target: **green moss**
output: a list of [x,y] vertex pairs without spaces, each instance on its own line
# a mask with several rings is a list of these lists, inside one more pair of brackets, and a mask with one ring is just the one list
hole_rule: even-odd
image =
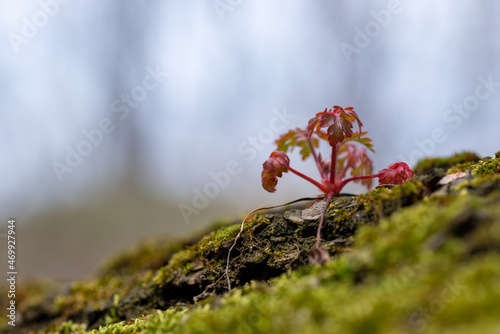
[[[68,312],[72,313],[82,309],[89,308],[99,309],[105,307],[107,301],[116,291],[121,289],[128,285],[128,281],[121,279],[118,277],[108,277],[100,279],[95,279],[90,281],[72,282],[69,294],[61,294],[56,297],[54,302],[55,302],[56,309],[62,312]],[[123,288],[122,292],[124,296],[128,290]]]
[[136,334],[142,332],[146,327],[146,318],[141,318],[128,322],[123,321],[111,324],[106,326],[102,326],[98,329],[87,331],[86,324],[77,324],[72,322],[71,320],[56,326],[51,326],[47,328],[43,331],[38,331],[39,334],[43,333],[58,334],[119,334]]
[[66,334],[81,334],[88,333],[86,324],[82,324],[74,323],[74,322],[70,320],[71,321],[64,322],[58,325],[53,324],[48,327],[44,330],[42,331],[38,331],[37,333]]
[[345,204],[348,204],[352,198],[351,196],[343,196],[339,197],[334,197],[331,201],[328,207],[328,211],[336,210],[336,208],[341,207]]
[[149,239],[131,248],[120,253],[120,255],[111,258],[100,268],[99,276],[103,277],[108,275],[113,276],[124,276],[138,273],[150,269],[155,270],[166,264],[172,255],[183,248],[185,242],[175,241],[171,240],[168,238],[159,238],[155,239]]
[[237,225],[233,225],[231,226],[222,228],[215,232],[213,232],[209,235],[205,237],[197,244],[196,249],[197,254],[206,254],[213,250],[218,250],[222,242],[229,240],[237,235],[239,231],[240,227]]
[[488,158],[490,159],[485,159],[478,162],[472,169],[473,174],[476,176],[490,175],[500,173],[500,158]]
[[[402,209],[375,225],[365,225],[355,234],[355,250],[321,266],[306,266],[290,274],[271,280],[271,285],[253,283],[206,304],[183,309],[175,308],[154,312],[131,323],[122,322],[103,327],[90,333],[266,333],[399,333],[403,332],[460,333],[493,332],[498,329],[498,315],[500,311],[500,289],[497,284],[500,279],[500,255],[497,248],[500,243],[500,194],[494,193],[489,196],[459,195],[426,200],[417,205]],[[411,194],[410,186],[399,191]],[[75,324],[66,324],[72,331]],[[388,189],[380,189],[386,195]]]
[[465,172],[470,169],[471,169],[471,167],[476,165],[477,162],[475,161],[467,161],[469,162],[460,163],[448,169],[446,172],[447,175],[461,172]]
[[[171,333],[174,328],[178,328],[187,317],[188,309],[170,308],[164,311],[158,310],[154,313],[150,315],[144,325],[144,329],[142,333],[153,333],[157,334],[166,333],[164,334]],[[204,309],[208,311],[210,307],[207,305]]]
[[[446,206],[439,201],[431,201],[400,211],[388,219],[382,220],[378,226],[366,226],[361,228],[356,238],[357,250],[321,267],[309,267],[273,280],[271,285],[251,284],[221,299],[216,307],[195,307],[176,319],[162,314],[152,316],[147,321],[155,324],[155,330],[165,324],[172,333],[236,333],[240,332],[259,333],[364,333],[437,332],[462,333],[489,332],[498,329],[497,315],[500,311],[500,290],[497,283],[500,278],[500,255],[495,252],[485,252],[469,257],[469,239],[480,236],[482,231],[496,231],[496,235],[489,234],[489,246],[500,241],[500,211],[495,204],[500,198],[498,196],[486,199],[468,196],[454,196]],[[474,212],[481,221],[477,230],[470,233],[470,237],[462,238],[455,236],[449,226],[467,212]],[[144,330],[146,334],[154,331]]]
[[[112,311],[115,298],[124,299],[133,288],[146,285],[154,279],[153,273],[166,264],[175,253],[176,257],[173,262],[179,266],[183,263],[178,263],[184,251],[180,251],[184,243],[179,241],[173,242],[165,238],[148,240],[124,252],[118,257],[111,258],[100,268],[97,278],[85,281],[78,281],[71,284],[69,293],[65,291],[56,296],[54,300],[55,309],[65,315],[75,314],[87,309],[101,310],[110,307]],[[108,321],[120,319],[116,315],[108,314]]]
[[[214,272],[214,267],[222,267],[225,256],[220,256],[220,259],[216,261],[210,257],[218,253],[222,244],[235,238],[240,230],[240,223],[222,227],[219,230],[215,231],[204,237],[197,243],[185,249],[174,254],[168,264],[158,270],[153,280],[154,283],[162,286],[164,282],[170,281],[179,271],[183,275],[189,275],[193,270],[197,270],[206,265]],[[257,215],[244,224],[243,234],[251,234],[252,228],[256,225],[263,223],[269,223],[269,220],[264,216]]]
[[412,179],[400,185],[398,185],[390,189],[385,187],[377,188],[370,192],[359,196],[358,205],[364,207],[367,213],[371,214],[376,218],[387,216],[397,209],[411,204],[421,197],[422,189],[422,184],[414,179]]
[[192,263],[196,257],[196,251],[192,247],[185,250],[180,251],[174,254],[168,264],[158,270],[153,280],[156,284],[161,286],[165,282],[170,280],[174,277],[172,275],[179,270],[184,274],[189,273],[193,268]]
[[102,323],[112,323],[123,319],[124,313],[119,315],[117,301],[126,300],[131,292],[135,294],[142,289],[143,294],[150,292],[153,287],[161,287],[167,282],[182,275],[188,275],[203,267],[204,255],[219,248],[220,244],[234,237],[239,230],[239,226],[233,225],[229,226],[225,223],[217,223],[220,228],[190,246],[185,244],[193,242],[173,242],[167,239],[149,240],[125,252],[120,256],[112,259],[105,264],[99,272],[98,277],[93,280],[73,282],[69,292],[61,292],[54,300],[55,310],[67,317],[80,313],[84,310],[101,310],[105,313]]
[[[43,279],[36,280],[19,283],[16,286],[15,297],[17,313],[25,313],[28,309],[39,308],[43,305],[45,307],[44,301],[47,297],[56,295],[59,291],[60,285],[55,282]],[[6,309],[10,302],[9,294],[10,287],[6,285],[0,287],[0,307],[5,307]],[[4,316],[0,318],[0,333],[3,329],[12,328],[8,323],[10,320],[8,317]]]
[[417,164],[413,169],[414,173],[420,174],[425,172],[433,168],[442,168],[447,169],[455,165],[468,162],[475,162],[481,159],[476,153],[465,151],[465,152],[457,153],[449,157],[439,157],[427,158],[420,160]]
[[466,194],[468,191],[473,190],[477,191],[483,188],[494,188],[500,191],[500,174],[495,174],[491,175],[482,175],[471,179],[466,182],[462,182],[452,189],[463,192]]
[[[197,254],[203,256],[207,254],[211,251],[217,252],[222,243],[229,240],[233,239],[237,235],[240,230],[240,224],[236,224],[225,227],[213,232],[209,235],[203,238],[196,246],[196,250]],[[260,223],[264,223],[268,224],[269,220],[263,216],[257,214],[245,223],[243,233],[249,232],[252,227]]]
[[443,201],[442,199],[428,200],[395,214],[388,219],[384,219],[376,226],[367,226],[361,229],[357,235],[356,243],[364,248],[358,252],[348,255],[363,262],[365,268],[370,267],[372,271],[379,272],[389,269],[399,263],[410,264],[414,262],[426,260],[428,256],[437,256],[431,246],[428,251],[420,248],[431,236],[448,227],[446,223],[458,220],[465,213],[479,211],[486,205],[493,210],[487,214],[494,219],[496,211],[500,214],[500,210],[493,207],[494,202],[490,200],[485,200],[466,195],[452,196]]
[[[351,251],[346,253],[335,253],[335,258],[322,266],[305,265],[280,276],[258,272],[271,269],[283,258],[307,257],[309,241],[314,242],[316,221],[294,221],[279,215],[273,216],[257,215],[246,223],[232,262],[230,276],[236,287],[249,281],[236,269],[244,260],[250,265],[244,269],[259,278],[227,294],[223,284],[217,286],[216,295],[184,307],[165,301],[171,295],[186,306],[182,290],[190,290],[189,298],[202,292],[210,295],[209,285],[222,283],[227,251],[240,228],[239,224],[222,227],[196,242],[189,243],[173,252],[163,247],[163,257],[149,250],[139,248],[111,262],[96,280],[73,283],[70,293],[61,294],[58,300],[58,318],[43,333],[342,333],[475,333],[479,332],[494,333],[499,330],[500,298],[500,178],[498,157],[474,162],[463,162],[454,168],[470,168],[476,177],[455,186],[454,191],[426,196],[423,183],[413,180],[390,189],[382,187],[356,198],[338,199],[330,207],[322,235],[336,248],[333,234],[338,227],[347,229],[359,226],[354,236],[347,243],[339,245]],[[78,312],[101,311],[100,328],[89,332],[86,324],[78,324]],[[145,315],[126,316],[123,306],[145,310]],[[265,259],[272,265],[261,266]],[[143,257],[147,263],[136,264]]]
[[335,209],[328,212],[331,212],[331,217],[333,217],[340,223],[344,222],[344,223],[349,221],[354,211],[353,209],[346,209],[342,208],[340,209]]

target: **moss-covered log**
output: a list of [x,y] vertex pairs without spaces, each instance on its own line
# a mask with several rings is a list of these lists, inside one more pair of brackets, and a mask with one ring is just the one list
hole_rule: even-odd
[[293,208],[254,216],[246,225],[231,257],[229,274],[234,290],[228,294],[224,271],[227,254],[239,229],[239,224],[220,224],[204,236],[183,242],[159,240],[141,245],[109,262],[93,280],[81,281],[64,288],[50,283],[35,283],[21,287],[19,302],[22,315],[15,332],[58,333],[207,333],[421,333],[497,333],[500,329],[500,184],[500,157],[480,159],[470,152],[450,157],[420,161],[416,179],[395,187],[381,187],[361,196],[340,196],[330,202],[321,239],[333,259],[323,266],[308,265],[308,255],[314,244],[321,202],[308,209]]

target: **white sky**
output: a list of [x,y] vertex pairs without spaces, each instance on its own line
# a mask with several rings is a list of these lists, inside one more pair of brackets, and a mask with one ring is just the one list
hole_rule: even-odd
[[[379,170],[402,157],[408,160],[418,150],[434,155],[447,155],[466,149],[490,156],[500,149],[500,85],[479,90],[484,94],[491,93],[468,112],[447,112],[454,104],[471,103],[482,77],[500,83],[499,50],[500,25],[494,14],[500,7],[493,1],[408,1],[401,1],[396,14],[385,17],[367,46],[361,48],[347,61],[340,47],[341,43],[355,44],[356,30],[377,26],[376,18],[389,10],[387,1],[372,1],[368,5],[348,2],[324,4],[305,1],[243,1],[220,17],[211,2],[68,1],[54,10],[36,34],[14,52],[8,36],[21,35],[27,20],[33,24],[34,17],[44,20],[42,4],[52,3],[56,0],[14,2],[0,0],[0,99],[0,153],[3,158],[0,167],[0,209],[7,217],[17,215],[11,211],[21,203],[25,212],[41,207],[49,201],[74,199],[84,189],[113,179],[120,167],[117,163],[128,149],[121,145],[117,130],[104,138],[72,173],[64,175],[64,183],[59,181],[52,168],[53,161],[65,162],[68,147],[75,149],[84,138],[82,132],[96,127],[103,118],[113,117],[110,104],[123,93],[130,94],[148,72],[145,68],[158,66],[170,75],[132,112],[136,115],[123,121],[138,122],[143,142],[141,163],[146,181],[159,193],[172,194],[189,204],[195,188],[201,188],[211,181],[210,173],[224,169],[229,161],[236,160],[243,168],[216,200],[223,201],[243,192],[261,205],[317,194],[316,190],[290,174],[281,179],[276,194],[267,194],[260,186],[261,166],[275,147],[267,142],[249,162],[237,149],[249,138],[265,132],[274,116],[273,110],[285,110],[295,116],[286,128],[303,127],[315,113],[336,104],[355,107],[373,139],[377,153],[374,157],[375,169]],[[120,6],[133,7],[138,15],[126,16],[132,32],[147,25],[143,45],[130,45],[118,52],[114,50],[116,10]],[[119,65],[120,87],[111,87],[107,75],[116,60]],[[442,142],[429,143],[436,128],[441,129]],[[316,174],[312,167],[292,160],[292,164]],[[122,122],[112,118],[118,129]],[[425,143],[422,150],[416,142]],[[143,56],[134,58],[134,51]]]

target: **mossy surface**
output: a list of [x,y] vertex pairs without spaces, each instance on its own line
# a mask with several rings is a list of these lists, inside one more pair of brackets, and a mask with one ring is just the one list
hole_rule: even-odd
[[481,160],[480,162],[471,168],[472,171],[475,176],[491,175],[500,173],[500,158],[489,158],[487,159]]
[[436,157],[426,158],[419,161],[414,168],[414,172],[418,174],[425,173],[434,168],[450,169],[449,168],[459,164],[473,163],[479,161],[480,157],[476,154],[472,152],[465,151],[460,153],[457,153],[449,157]]
[[110,262],[93,281],[74,283],[69,290],[60,292],[55,302],[44,298],[47,288],[32,296],[29,310],[44,309],[44,314],[30,314],[31,322],[20,323],[19,332],[31,330],[37,333],[426,333],[500,333],[500,217],[500,174],[497,169],[497,158],[486,158],[469,165],[474,176],[457,180],[445,185],[438,185],[435,177],[422,173],[414,180],[395,187],[381,187],[361,196],[335,198],[329,206],[321,240],[334,258],[323,266],[307,265],[307,254],[313,246],[318,220],[316,216],[297,209],[270,214],[258,215],[247,223],[231,259],[229,272],[234,289],[227,294],[224,271],[227,252],[239,230],[239,224],[225,226],[195,241],[183,243],[147,244]]

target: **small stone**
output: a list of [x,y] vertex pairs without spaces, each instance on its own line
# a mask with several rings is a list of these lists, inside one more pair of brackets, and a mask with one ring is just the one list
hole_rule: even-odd
[[319,219],[324,210],[326,205],[326,201],[320,201],[316,202],[311,206],[303,210],[302,211],[302,219],[305,220],[315,220]]
[[299,224],[304,222],[304,220],[302,218],[302,211],[300,210],[295,209],[287,211],[283,214],[284,218],[292,222]]
[[461,173],[456,173],[447,175],[442,178],[441,179],[438,183],[440,185],[445,185],[454,181],[455,180],[465,178],[467,175],[467,173],[463,172],[459,172]]

